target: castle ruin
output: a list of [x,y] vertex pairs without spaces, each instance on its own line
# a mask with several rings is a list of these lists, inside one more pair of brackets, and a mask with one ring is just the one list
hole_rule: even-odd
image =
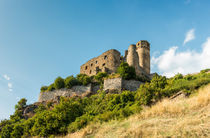
[[136,72],[137,76],[141,76],[144,75],[149,76],[150,74],[150,44],[149,42],[145,40],[142,40],[138,42],[137,41],[136,45],[133,44],[129,46],[128,50],[125,51],[125,55],[123,56],[121,56],[120,52],[114,49],[109,50],[105,52],[101,55],[97,57],[90,60],[84,64],[80,67],[80,73],[82,74],[86,74],[90,76],[95,75],[99,72],[106,72],[110,74],[115,73],[116,73],[117,69],[122,61],[126,61],[129,65],[130,66],[134,67]]

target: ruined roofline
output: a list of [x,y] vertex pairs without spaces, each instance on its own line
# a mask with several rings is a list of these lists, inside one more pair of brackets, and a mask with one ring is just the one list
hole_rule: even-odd
[[109,51],[118,52],[121,56],[121,54],[118,50],[114,49],[109,49],[111,50],[106,50],[108,51],[104,52],[98,56],[90,59],[91,60],[86,61],[85,63],[80,66],[81,67],[85,65],[89,62],[91,62],[98,58],[102,55],[106,55],[104,54],[111,52]]

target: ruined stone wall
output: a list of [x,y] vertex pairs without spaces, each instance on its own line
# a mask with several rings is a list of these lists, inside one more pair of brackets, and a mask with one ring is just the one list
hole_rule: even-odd
[[133,80],[124,80],[121,78],[111,78],[113,79],[108,79],[104,80],[104,88],[105,92],[107,90],[120,90],[118,91],[125,90],[136,91],[140,86],[140,85],[144,83],[139,81]]
[[97,57],[90,60],[84,64],[80,67],[80,73],[82,74],[86,74],[90,76],[95,75],[99,72],[106,72],[112,74],[110,73],[115,73],[121,62],[120,56],[121,58],[121,56],[119,51],[113,49],[105,52],[101,55]]
[[[90,84],[87,86],[74,86],[70,89],[63,89],[46,92],[40,92],[40,93],[39,97],[38,102],[57,101],[58,99],[58,97],[66,97],[79,96],[83,97],[85,96],[89,96],[93,94],[96,94],[100,87],[99,85],[94,86]],[[141,84],[143,84],[142,82],[134,80],[124,80],[121,78],[111,78],[113,79],[108,79],[104,80],[104,85],[103,87],[105,91],[108,90],[108,91],[112,90],[116,90],[119,92],[123,90],[126,90],[135,91],[139,88]]]
[[116,73],[117,69],[119,66],[122,60],[126,61],[129,65],[134,67],[138,76],[140,76],[143,74],[149,76],[150,72],[150,44],[145,40],[141,40],[135,45],[130,45],[128,49],[128,50],[125,51],[125,54],[124,59],[121,59],[121,56],[119,51],[113,49],[106,52],[99,56],[90,60],[84,64],[80,67],[80,73],[82,74],[86,74],[90,76],[95,75],[99,72],[106,72],[110,74],[112,73]]
[[132,91],[136,91],[140,86],[141,84],[145,84],[144,83],[139,81],[133,80],[123,80],[123,85],[122,83],[123,89]]
[[111,79],[105,79],[104,82],[104,90],[112,90],[113,89],[121,91],[122,89],[122,78],[113,78]]
[[57,90],[46,92],[40,92],[39,98],[38,101],[39,102],[54,100],[55,100],[57,96],[70,97],[74,95],[82,96],[85,92],[91,92],[92,88],[92,86],[90,85],[86,86],[74,86],[70,89],[63,89]]

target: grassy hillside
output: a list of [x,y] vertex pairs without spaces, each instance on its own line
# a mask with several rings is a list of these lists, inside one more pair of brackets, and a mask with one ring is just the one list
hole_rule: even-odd
[[114,137],[155,137],[153,138],[162,137],[210,137],[210,85],[209,85],[202,88],[198,90],[199,91],[189,98],[185,99],[170,100],[166,99],[160,102],[149,108],[145,108],[141,113],[137,114],[131,116],[127,119],[119,121],[120,120],[113,120],[109,122],[100,124],[100,123],[90,125],[84,129],[74,133],[65,137],[73,138],[78,137],[76,138],[85,137],[96,137],[100,138],[105,137],[109,138]]
[[[36,112],[34,116],[28,119],[24,118],[23,113],[26,103],[25,99],[20,100],[15,107],[15,113],[11,115],[9,120],[5,120],[0,123],[0,137],[3,138],[16,137],[14,138],[37,136],[42,137],[46,137],[62,135],[64,136],[70,133],[77,135],[85,135],[106,136],[108,137],[121,135],[124,136],[144,136],[151,135],[155,137],[161,135],[191,135],[195,136],[203,134],[209,134],[209,129],[205,129],[207,124],[201,124],[204,123],[209,122],[206,117],[209,117],[208,107],[209,99],[204,99],[209,97],[209,93],[205,92],[201,93],[201,95],[190,98],[190,99],[178,102],[170,101],[161,101],[181,91],[189,96],[196,95],[198,89],[210,83],[210,75],[209,70],[204,70],[197,74],[184,76],[180,74],[178,74],[172,78],[167,78],[156,74],[150,82],[147,82],[134,92],[126,91],[115,93],[107,93],[101,89],[97,94],[84,98],[78,97],[68,98],[62,97],[59,103],[55,104],[50,101],[44,104],[40,104],[38,108],[34,111]],[[192,123],[184,125],[184,120],[193,120]],[[196,117],[203,119],[199,122],[193,121]],[[87,130],[79,131],[87,126],[88,126]],[[123,120],[133,115],[136,115],[127,120]],[[197,97],[202,97],[203,94],[204,100]],[[102,124],[107,121],[109,123]],[[187,130],[189,126],[189,131]],[[74,132],[80,131],[77,133]]]

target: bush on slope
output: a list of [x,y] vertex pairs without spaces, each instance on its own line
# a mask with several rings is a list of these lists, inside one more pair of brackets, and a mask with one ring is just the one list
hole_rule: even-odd
[[[1,138],[14,136],[18,138],[22,136],[41,136],[60,135],[64,135],[69,132],[73,132],[78,130],[93,122],[106,122],[110,120],[117,119],[123,119],[135,113],[139,113],[142,109],[142,105],[147,105],[149,106],[154,103],[165,97],[168,97],[181,90],[183,90],[187,93],[190,94],[200,87],[209,83],[210,83],[210,74],[205,73],[201,73],[194,75],[182,76],[178,75],[172,78],[167,79],[163,76],[158,76],[157,73],[150,83],[143,84],[136,92],[125,91],[121,93],[117,94],[108,94],[101,90],[99,93],[88,98],[62,98],[61,102],[53,108],[45,107],[40,106],[40,108],[37,112],[35,116],[27,120],[23,119],[21,116],[21,110],[16,110],[17,112],[11,118],[0,123],[0,134]],[[22,133],[18,133],[20,129]]]

